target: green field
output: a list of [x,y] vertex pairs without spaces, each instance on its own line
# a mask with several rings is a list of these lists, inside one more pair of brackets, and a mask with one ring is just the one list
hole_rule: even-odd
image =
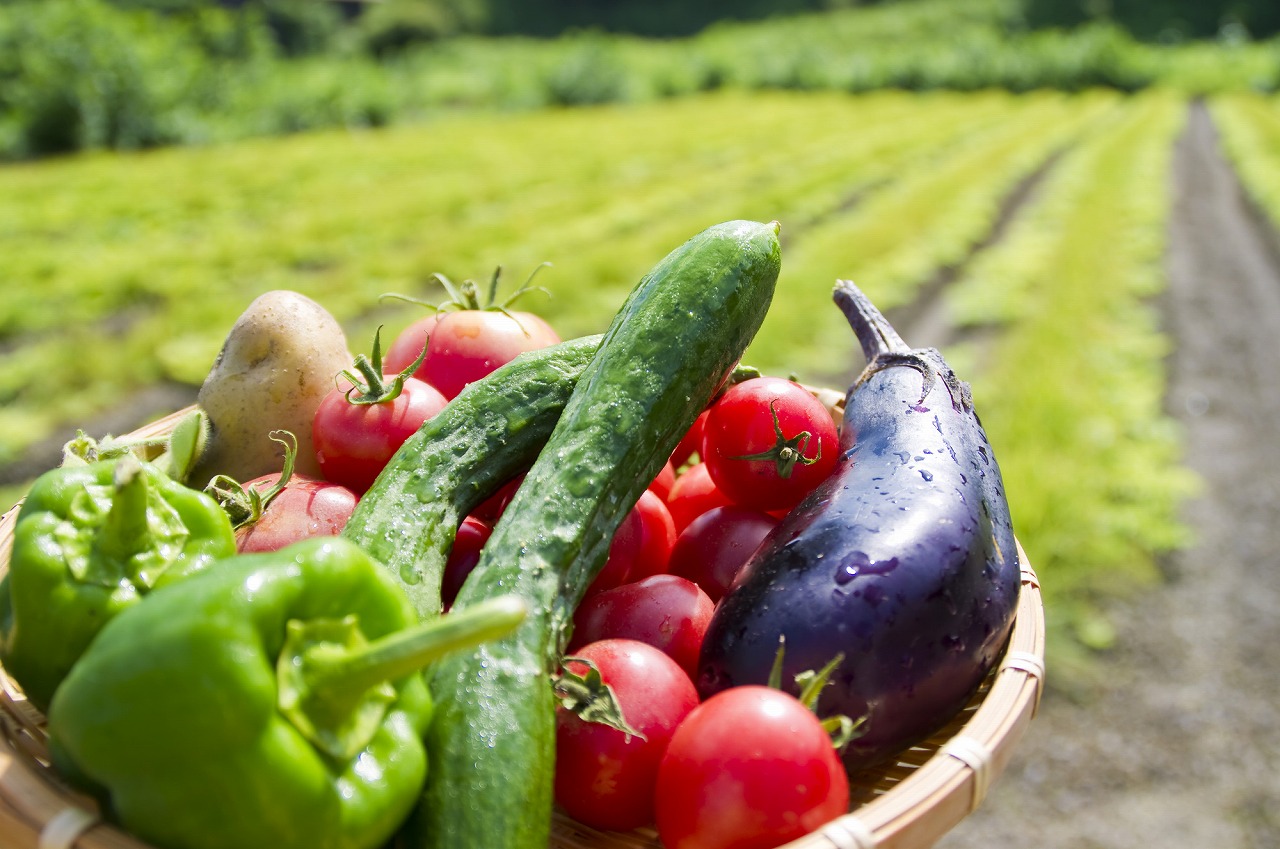
[[[1090,600],[1156,580],[1155,558],[1186,540],[1176,512],[1195,482],[1179,467],[1179,432],[1162,412],[1164,339],[1151,303],[1161,290],[1169,160],[1188,105],[1183,95],[1151,89],[1129,96],[1110,91],[941,93],[719,92],[672,100],[579,109],[457,115],[422,124],[123,154],[94,154],[0,167],[0,247],[6,295],[0,305],[0,464],[8,464],[69,432],[129,406],[156,384],[198,386],[236,315],[259,293],[280,287],[306,292],[340,317],[354,349],[366,349],[378,324],[391,334],[420,315],[418,308],[378,299],[391,291],[440,300],[430,275],[484,279],[500,264],[512,288],[546,261],[537,281],[552,292],[521,303],[547,316],[566,337],[602,330],[634,282],[668,251],[710,224],[733,218],[778,219],[783,226],[783,269],[773,309],[746,360],[768,371],[842,388],[861,366],[860,354],[829,297],[835,278],[854,278],[881,306],[904,316],[934,301],[945,304],[953,328],[937,343],[970,382],[1007,479],[1018,532],[1038,569],[1057,621],[1087,642],[1106,642],[1106,625],[1092,618]],[[1280,221],[1280,126],[1275,98],[1238,94],[1213,101],[1231,152],[1263,205]],[[1036,186],[1008,219],[1010,201],[1030,180]],[[8,502],[22,492],[17,480],[4,490]]]

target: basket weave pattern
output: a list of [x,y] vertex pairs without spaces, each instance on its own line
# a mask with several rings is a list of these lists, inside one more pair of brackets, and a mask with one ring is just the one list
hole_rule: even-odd
[[[1005,654],[965,708],[932,738],[901,753],[895,761],[851,777],[851,812],[781,849],[926,849],[980,805],[990,784],[999,776],[1037,708],[1044,678],[1044,617],[1038,578],[1019,547],[1022,582],[1016,621]],[[19,686],[0,668],[0,814],[0,843],[8,849],[146,849],[152,848],[100,819],[93,802],[70,789],[49,765],[43,715],[28,703]],[[661,849],[655,833],[649,829],[626,833],[604,833],[582,826],[557,811],[550,849]],[[0,516],[0,575],[7,569],[18,507]],[[133,437],[165,435],[186,411],[181,411],[134,432]]]

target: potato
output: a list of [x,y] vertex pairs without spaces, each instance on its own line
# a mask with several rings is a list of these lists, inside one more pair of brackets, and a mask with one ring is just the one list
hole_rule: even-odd
[[345,334],[335,318],[314,300],[293,291],[275,289],[256,298],[234,324],[198,394],[198,404],[207,414],[212,428],[207,447],[189,480],[200,487],[213,476],[221,473],[241,482],[282,469],[283,447],[268,436],[273,429],[289,430],[297,439],[296,473],[320,477],[311,436],[312,419],[322,399],[335,385],[335,377],[352,363]]

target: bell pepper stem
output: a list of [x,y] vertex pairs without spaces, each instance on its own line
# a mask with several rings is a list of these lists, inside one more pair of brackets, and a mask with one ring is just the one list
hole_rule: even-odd
[[148,520],[148,484],[147,477],[140,461],[133,454],[126,454],[118,460],[113,473],[113,498],[99,537],[100,550],[109,557],[123,561],[146,546],[151,536]]
[[394,633],[355,648],[333,647],[333,651],[313,652],[307,657],[305,675],[313,694],[323,694],[339,699],[364,692],[381,683],[404,678],[450,652],[475,646],[510,633],[523,621],[528,611],[528,603],[516,596],[501,596]]

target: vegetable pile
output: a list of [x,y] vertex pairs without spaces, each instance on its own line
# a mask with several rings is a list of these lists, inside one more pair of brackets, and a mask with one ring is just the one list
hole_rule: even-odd
[[1020,573],[999,472],[966,390],[935,350],[910,350],[852,283],[835,292],[869,360],[839,409],[824,392],[743,368],[738,361],[766,316],[781,262],[777,223],[732,221],[709,228],[670,253],[640,281],[603,334],[564,341],[536,314],[496,305],[497,273],[482,308],[474,284],[444,282],[453,300],[391,341],[355,358],[321,306],[289,291],[258,298],[234,326],[191,415],[164,445],[81,438],[23,503],[0,596],[0,659],[47,719],[53,766],[99,800],[107,817],[161,849],[308,847],[546,847],[555,805],[585,825],[614,832],[653,826],[667,849],[782,846],[849,809],[849,776],[926,737],[955,715],[996,660],[1012,627]]

